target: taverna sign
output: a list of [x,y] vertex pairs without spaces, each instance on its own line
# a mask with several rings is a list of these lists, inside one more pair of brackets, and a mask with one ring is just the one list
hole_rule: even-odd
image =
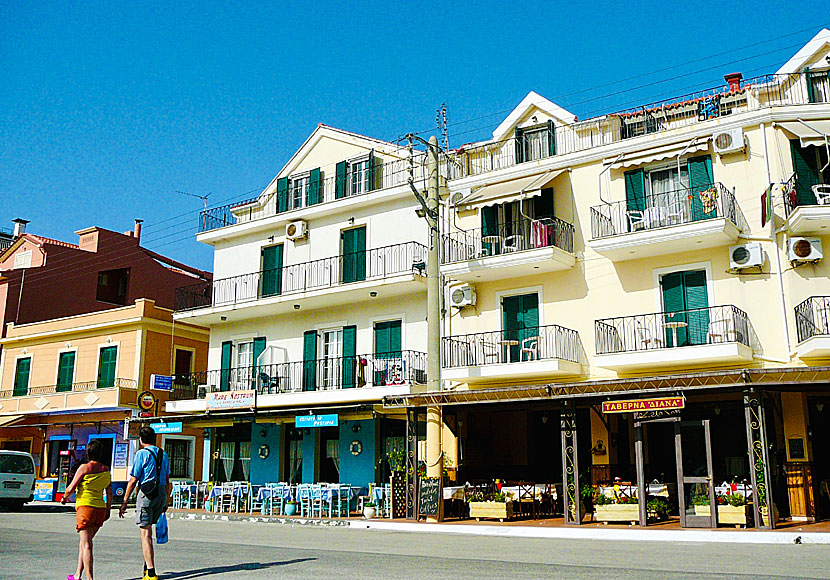
[[664,397],[662,398],[642,399],[614,401],[605,401],[602,405],[602,411],[605,413],[621,413],[651,411],[679,409],[683,409],[685,405],[684,397]]

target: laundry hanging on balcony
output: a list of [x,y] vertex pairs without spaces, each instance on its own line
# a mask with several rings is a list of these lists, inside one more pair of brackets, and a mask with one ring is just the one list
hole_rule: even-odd
[[707,214],[712,212],[717,209],[718,192],[716,186],[697,192],[701,201],[703,212]]

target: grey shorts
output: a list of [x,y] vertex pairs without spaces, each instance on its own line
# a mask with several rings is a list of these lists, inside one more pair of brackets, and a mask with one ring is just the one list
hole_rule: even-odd
[[156,523],[166,508],[167,500],[164,493],[160,493],[155,499],[151,500],[142,492],[139,489],[136,502],[136,524],[141,527],[147,527],[156,524]]

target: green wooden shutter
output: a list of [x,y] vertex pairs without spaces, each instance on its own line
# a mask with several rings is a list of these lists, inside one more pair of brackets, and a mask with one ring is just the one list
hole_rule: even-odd
[[267,341],[266,337],[255,337],[253,340],[252,350],[253,354],[253,365],[255,369],[255,378],[258,382],[260,369],[261,366],[258,361],[259,357],[265,350]]
[[356,368],[356,326],[351,325],[343,327],[343,370],[342,368],[343,383],[342,388],[351,388],[355,387]]
[[335,189],[335,198],[338,199],[345,197],[347,194],[346,190],[347,184],[347,161],[343,161],[336,164]]
[[[661,282],[663,301],[663,309],[665,321],[686,322],[685,314],[686,306],[682,271],[661,276]],[[673,334],[670,328],[664,328],[664,338],[666,346],[673,347]],[[682,327],[677,329],[678,342],[681,346],[685,341],[685,331]],[[653,328],[645,323],[641,328],[648,332],[660,333],[660,327]],[[664,321],[658,316],[656,321],[658,326]],[[637,336],[638,340],[643,337]],[[638,327],[637,332],[641,331]]]
[[523,147],[523,141],[522,132],[520,128],[516,128],[514,133],[516,164],[524,162]]
[[115,383],[115,378],[117,355],[117,346],[101,348],[99,355],[98,384],[98,388],[106,388],[113,387]]
[[58,368],[58,379],[56,389],[57,392],[64,392],[71,391],[74,378],[75,352],[65,352],[60,354]]
[[232,364],[233,341],[226,341],[222,343],[221,356],[220,387],[220,391],[230,391],[230,380]]
[[342,258],[342,279],[343,283],[347,283],[366,280],[366,227],[360,227],[342,231],[341,235],[343,251]]
[[642,211],[646,209],[645,188],[645,175],[643,169],[638,169],[630,171],[624,173],[626,196],[626,206],[629,211],[635,210]]
[[315,168],[310,171],[309,178],[308,205],[312,205],[319,204],[322,200],[322,196],[321,194],[322,190],[321,175],[320,168]]
[[386,358],[399,358],[401,355],[401,320],[387,321],[375,323],[375,358],[381,359]]
[[510,346],[509,361],[518,362],[522,341],[528,337],[538,335],[539,318],[538,313],[538,294],[530,294],[504,297],[502,301],[502,310],[504,339],[517,341],[518,344]]
[[13,396],[24,396],[28,394],[29,379],[31,364],[31,357],[16,360],[16,364],[14,385],[13,386]]
[[714,181],[711,159],[708,155],[691,158],[688,161],[688,175],[690,187],[690,194],[692,197],[692,221],[714,218],[717,214],[717,210],[715,209],[708,213],[704,212],[702,203],[699,193],[711,187]]
[[377,189],[376,176],[376,159],[373,151],[370,151],[369,156],[367,167],[368,177],[367,191],[372,191]]
[[528,338],[539,335],[539,326],[538,295],[535,293],[522,296],[522,327],[519,332],[519,345],[513,347],[516,351],[512,360],[518,360],[521,352],[522,342]]
[[[686,330],[687,344],[694,345],[706,344],[709,323],[708,298],[705,271],[701,270],[684,272],[683,281],[686,308],[689,312],[686,317],[687,326]],[[678,332],[678,343],[683,344],[680,339],[680,332]]]
[[313,330],[305,332],[303,336],[303,362],[302,391],[314,391],[316,387],[316,369],[317,347],[317,332]]
[[[482,238],[489,236],[498,235],[499,231],[498,222],[498,207],[494,206],[481,207],[481,232]],[[482,243],[482,248],[486,250],[489,255],[493,255],[495,251],[501,249],[490,243]]]
[[820,183],[818,171],[819,167],[815,147],[802,147],[798,140],[790,140],[793,165],[793,169],[796,175],[795,185],[798,205],[815,205],[816,201],[815,196],[812,191],[812,186]]
[[288,177],[278,178],[277,185],[277,213],[281,213],[288,210]]
[[809,67],[805,67],[803,71],[806,83],[807,95],[808,99],[808,103],[814,103],[816,102],[814,82],[813,77],[813,73],[811,73]]
[[548,138],[548,155],[552,156],[556,154],[555,129],[554,123],[552,120],[548,120],[547,124]]
[[262,296],[271,296],[281,294],[283,259],[283,244],[278,245],[270,246],[262,248]]
[[555,214],[554,209],[554,192],[553,188],[545,188],[541,190],[541,195],[535,198],[534,199],[534,216],[536,219],[553,218]]

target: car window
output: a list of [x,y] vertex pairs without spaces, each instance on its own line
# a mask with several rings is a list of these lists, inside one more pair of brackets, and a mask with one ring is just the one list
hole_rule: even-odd
[[32,460],[28,456],[12,455],[0,455],[0,473],[15,474],[34,474],[34,466]]

